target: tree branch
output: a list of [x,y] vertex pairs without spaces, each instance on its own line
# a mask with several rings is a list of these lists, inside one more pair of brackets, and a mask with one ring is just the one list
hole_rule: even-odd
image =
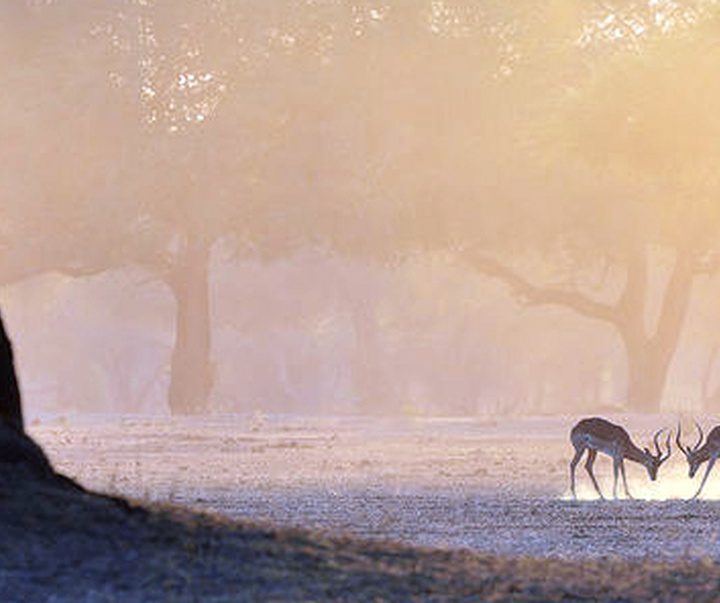
[[525,303],[529,305],[557,305],[567,307],[587,317],[616,324],[618,320],[617,308],[613,305],[599,302],[580,292],[552,287],[543,287],[535,285],[515,270],[491,256],[476,253],[470,254],[466,252],[462,254],[470,267],[487,276],[496,278],[504,283]]

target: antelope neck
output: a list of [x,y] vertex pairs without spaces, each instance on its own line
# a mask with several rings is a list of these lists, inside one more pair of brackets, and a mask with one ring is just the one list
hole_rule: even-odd
[[647,460],[650,455],[645,452],[633,444],[631,444],[628,448],[625,453],[625,457],[629,460],[642,464],[644,464]]

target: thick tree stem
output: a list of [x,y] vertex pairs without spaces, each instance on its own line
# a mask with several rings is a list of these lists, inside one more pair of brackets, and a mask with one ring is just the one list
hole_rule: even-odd
[[628,405],[631,410],[639,412],[659,412],[672,360],[677,349],[689,305],[694,275],[694,255],[689,252],[678,249],[674,266],[663,296],[659,318],[652,335],[647,335],[643,329],[645,300],[649,294],[642,288],[636,288],[638,297],[634,304],[638,309],[631,318],[631,322],[626,320],[620,322],[619,327],[627,351],[628,367]]
[[26,475],[37,478],[53,480],[59,485],[83,492],[85,490],[72,480],[55,472],[41,447],[25,433],[22,414],[22,402],[14,362],[11,342],[5,330],[3,321],[0,316],[0,466],[3,470],[10,467],[22,468]]
[[179,256],[169,283],[177,304],[176,317],[176,340],[172,356],[171,373],[169,392],[169,407],[172,415],[187,415],[203,413],[209,411],[209,397],[212,386],[209,287],[208,277],[210,253],[210,246],[203,236],[189,235]]
[[20,392],[14,364],[14,356],[11,343],[5,330],[3,321],[0,316],[0,420],[23,433],[24,427]]
[[582,315],[608,323],[616,329],[623,341],[627,357],[628,384],[627,389],[627,405],[633,411],[649,413],[659,412],[672,358],[676,351],[689,305],[694,277],[698,274],[698,264],[691,248],[677,248],[675,264],[662,297],[660,314],[654,330],[649,336],[645,328],[647,302],[649,297],[647,249],[642,245],[637,245],[628,256],[627,278],[624,291],[617,304],[600,303],[579,292],[534,285],[516,271],[493,257],[480,254],[470,255],[470,265],[480,272],[502,280],[529,305],[553,304],[567,307]]

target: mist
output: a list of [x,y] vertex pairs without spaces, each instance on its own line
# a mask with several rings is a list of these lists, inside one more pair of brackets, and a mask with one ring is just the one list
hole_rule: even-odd
[[620,3],[610,15],[607,6],[567,1],[512,5],[488,1],[469,7],[456,3],[124,2],[115,7],[91,0],[17,2],[2,8],[5,91],[0,112],[3,134],[1,301],[16,348],[28,416],[69,413],[211,414],[272,413],[479,417],[614,412],[715,412],[720,402],[717,359],[718,231],[712,144],[718,116],[715,84],[696,87],[694,94],[657,103],[659,93],[691,76],[690,63],[710,71],[717,51],[707,54],[715,13],[700,2],[674,12],[664,3]]
[[715,469],[720,450],[720,279],[720,44],[720,9],[714,0],[8,0],[0,3],[0,484],[0,600],[347,601],[495,600],[707,600],[720,581],[720,480]]

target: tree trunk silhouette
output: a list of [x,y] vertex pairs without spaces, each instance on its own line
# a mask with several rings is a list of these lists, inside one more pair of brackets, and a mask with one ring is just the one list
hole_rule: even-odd
[[616,322],[626,349],[628,368],[628,408],[640,412],[658,412],[673,357],[678,346],[690,299],[694,277],[692,254],[678,249],[673,268],[661,299],[661,308],[654,331],[649,335],[643,327],[645,318],[645,306],[650,295],[647,285],[647,272],[644,255],[635,259],[644,265],[637,268],[638,276],[626,285],[626,295],[619,305],[620,315]]
[[59,485],[84,492],[83,488],[70,479],[55,472],[41,447],[25,433],[22,412],[22,401],[14,361],[12,345],[5,329],[3,320],[0,315],[0,469],[20,468],[30,477],[52,480]]
[[14,356],[11,343],[4,327],[4,322],[0,316],[0,419],[6,424],[14,428],[20,433],[24,433],[24,424],[19,386],[14,365]]
[[212,386],[210,317],[208,276],[210,255],[210,243],[203,237],[196,234],[189,234],[179,254],[169,279],[169,284],[176,301],[176,340],[172,355],[169,394],[169,407],[172,415],[189,415],[205,413],[209,410],[209,397]]
[[648,263],[647,250],[639,244],[629,253],[623,292],[615,303],[599,302],[579,291],[534,285],[516,271],[495,258],[479,254],[469,258],[470,265],[479,272],[503,281],[529,305],[553,304],[569,308],[587,317],[609,323],[618,333],[625,348],[627,364],[627,408],[636,412],[659,413],[671,363],[678,345],[689,303],[694,277],[705,272],[692,251],[681,248],[676,250],[675,261],[661,297],[660,310],[655,327],[648,332],[646,325],[647,307],[652,295],[648,282]]

